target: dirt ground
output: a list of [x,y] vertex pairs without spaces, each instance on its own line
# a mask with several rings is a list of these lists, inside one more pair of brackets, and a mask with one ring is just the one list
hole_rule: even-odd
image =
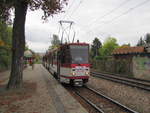
[[52,102],[51,97],[48,93],[48,91],[45,83],[42,76],[41,65],[36,65],[34,70],[30,67],[24,70],[24,79],[23,88],[19,90],[13,90],[7,91],[6,89],[6,85],[8,81],[9,74],[8,70],[7,72],[0,73],[0,113],[53,113],[54,109],[55,109],[52,104],[51,106],[50,103]]
[[37,84],[35,83],[25,83],[23,84],[24,86],[25,87],[19,90],[15,90],[11,91],[11,90],[9,91],[5,90],[6,86],[7,85],[0,85],[0,88],[4,90],[2,91],[1,89],[0,96],[0,113],[2,112],[3,113],[10,113],[17,112],[17,111],[20,107],[22,105],[22,101],[29,99],[33,96],[31,95],[34,95],[36,90]]

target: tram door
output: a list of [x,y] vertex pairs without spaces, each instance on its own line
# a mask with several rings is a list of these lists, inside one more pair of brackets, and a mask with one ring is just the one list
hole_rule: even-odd
[[58,51],[57,56],[57,76],[59,80],[60,78],[60,67],[61,55],[60,51]]

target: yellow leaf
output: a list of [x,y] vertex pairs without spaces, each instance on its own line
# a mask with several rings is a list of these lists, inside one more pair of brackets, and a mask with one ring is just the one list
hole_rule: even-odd
[[5,44],[1,39],[0,42],[0,46],[4,46]]

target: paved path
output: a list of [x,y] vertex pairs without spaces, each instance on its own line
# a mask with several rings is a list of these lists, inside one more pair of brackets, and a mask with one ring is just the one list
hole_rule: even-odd
[[[37,89],[36,88],[36,93],[32,95],[32,97],[20,102],[16,102],[16,104],[21,105],[17,111],[17,113],[87,113],[87,112],[72,96],[53,78],[50,74],[42,65],[38,64],[37,66],[36,64],[34,70],[30,67],[24,70],[24,75],[23,77],[25,82],[32,83],[36,83]],[[10,72],[5,72],[5,74],[8,74]],[[8,83],[6,79],[4,83]]]

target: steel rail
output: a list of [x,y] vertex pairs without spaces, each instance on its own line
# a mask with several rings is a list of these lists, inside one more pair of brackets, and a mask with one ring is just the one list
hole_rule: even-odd
[[92,72],[90,73],[96,74],[102,76],[104,76],[116,79],[121,80],[128,82],[129,82],[141,85],[148,87],[150,87],[150,82],[145,83],[147,84],[141,82],[144,82],[142,81],[137,80],[126,78],[120,77],[112,75],[108,75],[99,73]]
[[150,84],[150,80],[140,79],[138,78],[134,78],[126,76],[121,76],[120,74],[106,73],[101,72],[103,73],[100,72],[92,71],[90,72],[92,73],[104,75],[116,77],[124,79],[132,80],[140,82],[144,82],[148,84]]
[[96,94],[110,101],[120,107],[129,112],[134,113],[140,113],[136,111],[131,109],[132,108],[130,108],[126,106],[111,98],[99,92],[94,89],[91,88],[87,86],[84,87],[90,90]]
[[148,91],[150,91],[150,85],[137,82],[129,80],[126,80],[122,78],[121,80],[121,78],[113,77],[108,75],[104,75],[99,73],[95,73],[91,72],[91,73],[93,76],[101,78],[115,82],[121,83],[129,86],[135,87]]
[[95,109],[99,112],[101,113],[105,113],[105,112],[93,103],[89,100],[79,94],[79,92],[75,91],[76,94],[89,104]]

